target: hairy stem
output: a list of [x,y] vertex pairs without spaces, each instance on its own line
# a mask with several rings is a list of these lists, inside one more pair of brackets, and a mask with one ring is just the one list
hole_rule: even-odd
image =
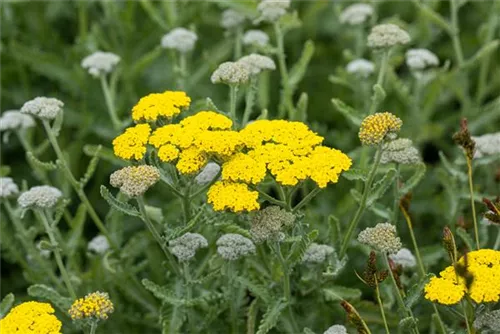
[[104,95],[108,113],[112,122],[113,126],[115,130],[120,130],[122,126],[122,125],[117,115],[114,100],[114,94],[111,90],[106,78],[104,74],[101,74],[100,77],[101,87]]
[[417,260],[419,270],[419,274],[421,278],[425,276],[426,273],[419,249],[414,232],[411,219],[409,215],[409,214],[404,207],[400,204],[400,208],[407,223],[411,238],[414,250]]
[[230,109],[229,107],[230,113],[230,117],[233,121],[235,125],[239,122],[237,122],[236,107],[237,99],[238,85],[232,85],[234,84],[230,85]]
[[379,144],[375,156],[375,160],[369,173],[368,179],[365,183],[363,192],[362,197],[357,210],[355,214],[349,224],[346,233],[342,242],[340,254],[340,260],[344,257],[358,223],[364,212],[366,208],[366,204],[377,169],[380,163],[382,152],[382,148]]
[[72,299],[76,299],[77,296],[70,280],[70,278],[65,267],[62,259],[60,250],[54,234],[54,228],[52,218],[49,212],[44,211],[36,212],[43,223],[53,249],[51,250],[54,254],[57,264],[64,282],[68,291],[68,292]]
[[384,325],[385,330],[387,334],[391,334],[390,333],[387,322],[384,309],[383,304],[381,300],[378,282],[377,279],[377,277],[374,277],[375,284],[376,286],[376,290],[375,290],[377,301],[379,305],[382,318]]
[[467,165],[468,171],[468,179],[470,198],[471,205],[472,209],[472,213],[474,226],[475,240],[477,249],[479,250],[480,248],[479,236],[477,219],[476,216],[476,212],[474,199],[473,182],[472,174],[473,172],[472,165],[472,161],[466,156]]
[[292,98],[292,92],[289,79],[289,75],[287,67],[285,58],[286,58],[284,47],[284,36],[279,22],[275,22],[274,25],[275,34],[277,46],[277,50],[278,64],[281,76],[282,91],[280,104],[279,107],[279,118],[283,118],[287,112],[289,117],[287,118],[292,119],[295,112],[293,105]]
[[243,127],[247,124],[251,116],[255,98],[255,94],[257,90],[257,77],[255,76],[251,76],[250,80],[250,84],[247,90],[245,104],[245,109],[241,125]]

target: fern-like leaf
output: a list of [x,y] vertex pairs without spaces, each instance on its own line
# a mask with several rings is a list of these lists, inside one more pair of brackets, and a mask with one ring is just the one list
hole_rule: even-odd
[[123,202],[114,197],[107,188],[103,185],[101,185],[100,192],[101,192],[101,196],[106,200],[111,207],[123,213],[131,216],[140,217],[141,215],[139,211],[132,205],[126,202]]
[[99,156],[100,150],[101,152],[102,146],[98,145],[87,167],[86,171],[84,175],[80,180],[80,186],[83,188],[87,184],[94,174],[97,167],[97,165],[100,159]]
[[52,171],[56,169],[57,169],[57,167],[55,163],[51,161],[47,162],[43,162],[41,161],[37,158],[35,156],[31,151],[27,151],[26,153],[26,157],[29,162],[30,163],[36,168],[47,171]]
[[65,313],[66,313],[71,306],[72,302],[72,299],[61,295],[54,289],[43,284],[36,284],[30,286],[27,291],[30,296],[38,298],[47,300],[49,301],[60,310]]

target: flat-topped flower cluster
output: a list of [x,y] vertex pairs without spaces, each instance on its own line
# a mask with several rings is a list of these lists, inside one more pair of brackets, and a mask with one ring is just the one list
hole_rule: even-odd
[[253,189],[268,177],[273,179],[282,186],[294,186],[309,178],[322,189],[330,183],[336,183],[341,172],[348,170],[351,165],[351,159],[341,151],[321,145],[323,137],[310,130],[305,123],[282,120],[258,120],[249,124],[239,131],[233,130],[233,121],[223,114],[213,111],[201,111],[174,124],[171,120],[183,110],[189,107],[190,99],[184,92],[168,92],[152,94],[142,98],[132,110],[132,117],[137,124],[127,129],[112,141],[115,155],[125,160],[142,161],[148,149],[155,150],[158,157],[162,162],[174,164],[181,175],[197,175],[210,161],[222,165],[221,178],[208,189],[208,200],[217,211],[229,210],[235,212],[256,210],[260,208],[257,191]]

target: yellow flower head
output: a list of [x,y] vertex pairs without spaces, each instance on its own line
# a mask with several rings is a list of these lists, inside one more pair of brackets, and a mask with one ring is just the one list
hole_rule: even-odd
[[246,184],[229,182],[227,181],[219,181],[211,186],[208,192],[208,202],[212,204],[215,211],[223,211],[227,209],[233,212],[237,212],[258,210],[261,207],[257,201],[258,197],[258,192],[250,190]]
[[197,147],[193,146],[184,150],[180,153],[178,162],[177,162],[176,166],[180,173],[189,175],[198,172],[207,164],[208,160],[206,154]]
[[82,298],[76,300],[68,311],[69,314],[73,320],[87,319],[92,318],[98,320],[106,320],[109,316],[114,311],[114,307],[112,302],[111,302],[107,293],[96,291],[98,292],[91,293]]
[[[473,277],[472,285],[467,289],[465,280],[456,273],[454,267],[450,266],[444,269],[440,274],[441,277],[433,277],[425,287],[425,298],[431,301],[447,305],[457,304],[467,293],[476,303],[497,302],[500,300],[500,251],[488,249],[483,249],[467,253],[467,270]],[[466,260],[462,257],[457,263],[464,265]]]
[[388,112],[382,113],[376,113],[372,115],[366,117],[362,122],[359,133],[359,139],[363,145],[377,145],[383,141],[389,133],[394,133],[399,131],[402,125],[402,120],[392,114]]
[[230,156],[235,153],[238,147],[242,144],[239,133],[235,131],[201,131],[196,137],[194,143],[199,149],[207,154],[212,154],[222,158],[226,158]]
[[226,130],[231,129],[233,123],[231,119],[221,114],[211,111],[200,111],[194,115],[186,118],[179,123],[184,127],[188,128],[204,130]]
[[127,128],[124,133],[120,135],[113,140],[113,150],[115,155],[123,159],[129,160],[133,159],[135,160],[139,160],[143,158],[146,152],[146,145],[148,142],[149,136],[151,132],[151,127],[147,124],[139,124],[135,126]]
[[11,309],[9,313],[4,318],[0,320],[0,332],[3,334],[15,334],[13,333],[27,334],[31,333],[36,334],[57,334],[61,333],[62,324],[53,313],[55,312],[53,308],[50,304],[31,301],[21,304]]
[[334,183],[338,182],[338,179],[341,172],[349,170],[352,164],[351,159],[345,154],[339,150],[321,146],[317,146],[309,156],[310,162],[310,178],[317,183],[320,188],[326,187],[327,183]]
[[163,117],[167,119],[173,118],[181,112],[181,108],[186,108],[190,106],[191,100],[189,96],[187,96],[185,92],[179,91],[166,91],[162,93],[153,93],[141,98],[137,104],[132,109],[132,117],[135,122],[155,122],[159,117]]
[[266,165],[264,162],[256,160],[252,156],[245,154],[241,153],[237,153],[228,161],[223,164],[222,171],[222,180],[228,180],[237,182],[240,181],[247,183],[256,184],[262,181],[266,175]]

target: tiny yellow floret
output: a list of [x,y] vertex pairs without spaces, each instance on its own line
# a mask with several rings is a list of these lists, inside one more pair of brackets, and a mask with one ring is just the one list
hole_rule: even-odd
[[5,334],[12,334],[16,333],[23,334],[57,334],[61,333],[62,324],[54,314],[54,309],[50,304],[32,301],[21,304],[11,309],[9,313],[4,318],[0,320],[0,333]]
[[219,181],[210,187],[207,195],[208,197],[208,202],[212,204],[215,211],[220,211],[229,210],[233,212],[254,211],[260,208],[258,201],[258,192],[250,190],[246,184],[229,182],[230,181]]
[[190,106],[191,100],[189,96],[187,96],[185,92],[179,91],[166,91],[162,93],[153,93],[141,98],[137,104],[132,109],[132,117],[135,122],[155,122],[159,117],[163,117],[167,119],[171,119],[180,113],[182,108],[186,108]]
[[399,131],[402,125],[402,120],[392,114],[388,112],[382,113],[376,113],[372,115],[367,116],[362,122],[358,135],[360,140],[363,145],[377,145],[381,143],[386,137],[390,133],[395,133]]
[[139,160],[143,158],[146,152],[146,145],[148,142],[151,131],[151,127],[147,124],[139,124],[135,126],[127,128],[124,133],[116,137],[113,141],[113,150],[115,155],[120,158],[128,160]]

